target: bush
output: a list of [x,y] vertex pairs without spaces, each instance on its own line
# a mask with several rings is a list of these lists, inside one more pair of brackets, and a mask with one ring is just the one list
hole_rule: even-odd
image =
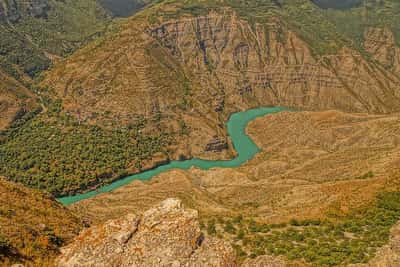
[[[387,192],[379,195],[375,204],[364,209],[357,210],[338,221],[333,222],[328,220],[306,220],[300,221],[293,219],[289,221],[289,228],[285,223],[280,224],[262,225],[251,219],[237,218],[232,221],[245,226],[241,227],[236,237],[236,241],[242,240],[242,244],[247,251],[251,251],[250,257],[254,257],[265,251],[274,255],[283,255],[292,260],[303,259],[312,265],[321,266],[332,266],[345,265],[353,263],[364,263],[371,259],[378,248],[388,242],[390,235],[390,229],[396,222],[400,220],[400,192]],[[227,225],[225,225],[224,231],[231,231],[231,225],[229,220]],[[272,231],[263,231],[266,229],[275,229]],[[247,235],[244,229],[249,229]]]
[[216,228],[215,221],[216,220],[212,219],[208,221],[207,230],[207,232],[208,234],[213,236],[217,234]]
[[12,247],[9,241],[4,237],[0,235],[0,255],[7,255],[12,249]]

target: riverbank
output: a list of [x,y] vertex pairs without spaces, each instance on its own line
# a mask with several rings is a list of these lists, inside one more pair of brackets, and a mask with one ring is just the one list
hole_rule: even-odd
[[186,170],[195,167],[205,170],[216,167],[227,168],[232,168],[237,167],[251,159],[261,150],[258,147],[246,133],[246,127],[249,122],[259,117],[280,112],[285,110],[285,108],[279,107],[262,107],[232,114],[227,123],[227,131],[232,141],[234,148],[238,154],[233,160],[211,160],[193,159],[181,161],[172,161],[167,164],[133,175],[127,177],[116,181],[92,191],[85,193],[67,197],[57,198],[58,201],[65,205],[70,205],[79,201],[94,197],[99,194],[112,191],[120,187],[128,184],[136,180],[148,180],[161,173],[173,169],[181,169]]

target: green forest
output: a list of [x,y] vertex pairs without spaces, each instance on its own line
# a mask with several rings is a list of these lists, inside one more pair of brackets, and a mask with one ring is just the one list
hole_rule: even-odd
[[172,138],[167,134],[158,131],[153,134],[141,134],[141,130],[146,126],[146,119],[140,119],[134,124],[124,127],[112,129],[107,129],[96,126],[79,123],[73,117],[61,112],[61,102],[53,102],[45,114],[41,114],[40,110],[27,114],[22,118],[14,123],[13,127],[2,133],[0,137],[0,173],[13,181],[19,182],[30,187],[48,191],[56,196],[62,196],[81,191],[88,188],[106,183],[128,174],[126,170],[128,166],[132,165],[140,169],[142,161],[150,158],[155,152],[164,152],[164,148],[173,142]]

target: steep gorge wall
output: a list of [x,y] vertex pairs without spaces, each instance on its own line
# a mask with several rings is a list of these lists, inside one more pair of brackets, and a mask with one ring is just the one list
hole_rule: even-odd
[[[210,13],[209,15],[166,22],[156,27],[149,28],[144,21],[132,19],[135,24],[127,24],[121,32],[94,48],[94,58],[82,51],[48,75],[45,84],[56,88],[59,95],[76,109],[80,108],[87,111],[93,108],[110,111],[128,117],[133,114],[151,114],[156,107],[162,111],[171,110],[177,97],[182,95],[182,83],[187,82],[190,90],[190,96],[195,108],[206,105],[205,109],[217,111],[225,110],[220,106],[226,106],[226,114],[237,109],[260,105],[278,105],[310,109],[338,109],[348,111],[364,111],[374,113],[386,113],[400,110],[400,79],[394,74],[399,74],[399,65],[397,61],[392,62],[392,69],[386,69],[379,65],[367,60],[357,52],[344,47],[337,55],[318,57],[313,56],[307,44],[277,19],[271,19],[269,23],[251,25],[228,10],[225,14]],[[368,49],[376,58],[381,56],[369,44]],[[83,61],[87,61],[84,66],[78,67]],[[135,105],[128,105],[132,99]]]
[[[337,109],[349,111],[365,111],[375,113],[386,113],[400,109],[400,92],[398,88],[400,80],[393,73],[365,60],[359,53],[345,48],[337,55],[327,56],[318,59],[312,55],[307,44],[291,31],[280,20],[272,20],[268,23],[251,25],[230,12],[224,15],[214,14],[204,17],[165,23],[151,31],[151,36],[187,69],[191,70],[192,78],[200,81],[202,87],[211,87],[215,86],[225,94],[225,101],[228,106],[235,106],[239,103],[248,106],[259,104],[278,105],[311,109]],[[393,72],[397,71],[398,64],[394,61]]]
[[311,110],[337,109],[352,112],[387,113],[400,111],[399,66],[396,60],[391,68],[386,68],[377,60],[366,59],[380,54],[369,48],[370,57],[345,47],[337,55],[315,56],[308,45],[279,18],[271,18],[264,23],[250,23],[227,8],[226,11],[212,12],[205,16],[182,16],[176,20],[167,19],[163,22],[150,25],[148,17],[141,14],[131,18],[121,26],[120,31],[79,51],[56,67],[46,75],[42,86],[55,89],[57,96],[63,99],[64,109],[85,121],[102,125],[110,125],[116,121],[124,125],[130,124],[139,115],[159,121],[157,126],[174,134],[181,131],[182,122],[190,129],[189,135],[180,137],[181,149],[190,151],[182,154],[198,155],[210,140],[227,138],[224,123],[232,112],[258,106],[283,106]]

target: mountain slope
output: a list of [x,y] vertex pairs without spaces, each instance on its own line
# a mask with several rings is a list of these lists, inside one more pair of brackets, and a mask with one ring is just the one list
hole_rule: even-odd
[[[105,29],[110,20],[108,15],[95,0],[74,1],[40,0],[30,0],[26,1],[16,0],[0,0],[0,71],[2,76],[0,98],[7,98],[11,95],[17,97],[16,102],[35,102],[34,98],[28,101],[25,97],[34,97],[27,88],[32,88],[33,78],[37,76],[44,70],[48,69],[53,62],[69,54],[76,49],[102,33]],[[15,112],[18,108],[14,106],[7,112],[1,114],[1,129],[7,127],[15,118]],[[23,94],[16,94],[17,88],[25,87]]]
[[11,266],[12,263],[22,263],[28,266],[51,266],[60,246],[71,240],[77,234],[82,227],[82,223],[69,211],[47,195],[37,191],[26,188],[20,185],[9,182],[0,177],[0,266]]
[[50,60],[56,56],[63,56],[70,53],[95,35],[103,31],[108,19],[104,10],[102,10],[94,0],[76,1],[34,0],[25,1],[13,0],[1,0],[0,5],[1,49],[0,58],[3,65],[7,64],[7,70],[11,72],[10,66],[15,65],[16,69],[20,69],[25,73],[32,76],[49,66]]
[[[336,108],[351,111],[388,112],[399,110],[398,73],[389,71],[348,47],[340,39],[330,40],[335,46],[336,53],[331,55],[315,56],[321,42],[317,37],[330,38],[335,35],[335,28],[329,29],[329,36],[317,36],[311,42],[296,24],[297,17],[306,16],[305,12],[314,12],[317,18],[319,14],[312,5],[306,9],[298,8],[296,18],[290,19],[291,4],[279,8],[267,3],[265,9],[271,8],[272,12],[253,24],[245,10],[239,11],[198,4],[182,5],[178,2],[149,10],[131,19],[117,35],[107,38],[99,45],[94,45],[76,54],[49,74],[45,84],[56,89],[67,110],[84,113],[89,120],[93,112],[111,112],[115,116],[128,120],[129,114],[151,114],[154,108],[159,108],[161,112],[173,113],[178,111],[175,99],[187,110],[194,108],[203,114],[210,113],[217,118],[220,101],[225,105],[224,115],[237,108],[261,105],[280,105],[313,109]],[[85,63],[85,72],[76,70]],[[192,13],[204,14],[195,18]],[[163,22],[152,22],[154,17]],[[208,8],[217,10],[208,14]],[[88,55],[89,50],[97,56]],[[329,41],[324,46],[329,49]]]
[[[1,147],[4,165],[2,171],[11,179],[61,195],[82,191],[127,174],[150,168],[168,160],[192,157],[215,158],[227,158],[233,155],[224,124],[232,112],[258,106],[277,105],[311,110],[334,109],[357,112],[390,113],[400,110],[399,46],[397,40],[398,30],[392,22],[397,18],[396,11],[400,9],[392,0],[371,10],[366,6],[337,11],[320,9],[309,0],[291,1],[252,1],[247,4],[237,1],[216,2],[212,1],[168,1],[153,5],[132,17],[120,22],[118,28],[84,47],[67,59],[61,61],[45,75],[40,85],[43,98],[49,100],[49,112],[38,117],[6,138]],[[52,133],[62,140],[64,135],[73,132],[77,136],[65,143],[51,142],[53,148],[59,150],[56,163],[45,153],[40,158],[34,155],[33,151],[49,149],[47,135]],[[351,21],[359,15],[367,22],[361,29],[361,42],[339,22],[340,15]],[[82,141],[89,128],[94,137],[101,130],[102,140],[118,140],[118,149],[108,149]],[[93,151],[97,157],[108,158],[111,168],[92,157],[82,158],[80,151]],[[213,153],[207,150],[208,144],[217,142],[229,148],[221,153]],[[31,149],[21,151],[26,138],[34,140]],[[383,21],[376,18],[379,12],[387,15]],[[14,155],[19,155],[19,164],[15,164]],[[71,162],[67,169],[60,162]],[[84,172],[76,168],[83,165]],[[95,144],[99,138],[91,138]],[[156,156],[161,160],[150,160]]]
[[37,103],[36,98],[33,93],[22,84],[16,80],[5,73],[3,73],[0,68],[0,131],[5,129],[9,124],[17,119],[26,113],[33,110],[38,107]]

